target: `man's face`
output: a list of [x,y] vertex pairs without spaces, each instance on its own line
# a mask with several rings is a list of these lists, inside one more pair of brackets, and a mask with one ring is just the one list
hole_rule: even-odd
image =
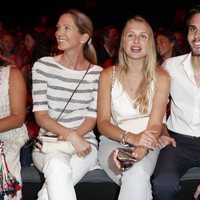
[[198,14],[194,14],[191,19],[189,25],[188,36],[187,38],[193,54],[193,56],[200,56],[200,13],[196,13]]

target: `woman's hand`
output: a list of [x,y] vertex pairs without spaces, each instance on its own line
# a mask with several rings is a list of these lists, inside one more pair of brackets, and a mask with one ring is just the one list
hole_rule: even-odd
[[120,171],[121,169],[121,165],[117,157],[118,157],[118,153],[119,151],[117,148],[115,151],[114,149],[113,156],[113,163]]
[[146,130],[142,132],[139,134],[135,136],[137,137],[138,135],[139,139],[138,137],[138,142],[136,146],[143,146],[149,149],[153,149],[155,148],[157,143],[157,139],[156,139],[154,134],[157,134],[157,131],[151,130]]
[[[90,143],[84,139],[84,138],[80,136],[74,131],[73,131],[68,134],[68,136],[64,139],[71,142],[75,149],[76,154],[80,157],[83,157],[87,155],[91,152],[92,149]],[[62,137],[59,137],[59,140],[62,140]]]
[[136,159],[138,161],[145,157],[148,153],[148,149],[144,147],[138,147],[140,146],[136,147],[136,148],[133,152],[132,154]]
[[[138,147],[132,149],[126,149],[128,150],[122,148],[121,154],[123,155],[119,156],[120,150],[121,149],[116,149],[113,153],[113,164],[119,169],[123,171],[128,169],[136,162],[137,162],[143,158],[148,152],[147,148],[138,146]],[[128,156],[131,152],[132,156]],[[126,151],[127,153],[127,154],[125,153]]]

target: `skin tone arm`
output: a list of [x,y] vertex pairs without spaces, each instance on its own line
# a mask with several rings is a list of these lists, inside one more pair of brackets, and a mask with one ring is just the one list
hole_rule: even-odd
[[173,147],[176,147],[176,142],[174,138],[170,137],[169,133],[168,132],[166,124],[163,124],[162,131],[161,130],[162,134],[160,137],[159,137],[157,145],[162,149],[163,148],[166,146],[171,144]]
[[168,100],[170,85],[170,79],[169,75],[165,71],[158,68],[157,71],[156,89],[155,92],[153,99],[153,103],[151,112],[148,124],[147,129],[154,130],[158,133],[154,134],[157,140],[158,139],[160,135],[162,128],[162,123],[163,119],[166,109],[166,107]]
[[21,127],[23,125],[25,118],[26,110],[25,112],[26,106],[26,87],[24,79],[22,74],[18,68],[13,68],[15,67],[11,68],[9,80],[9,92],[10,108],[11,114],[8,116],[4,118],[0,119],[0,133],[4,132],[17,128]]
[[112,67],[107,67],[109,68],[105,68],[101,73],[99,81],[98,95],[97,108],[97,125],[100,132],[102,134],[112,139],[117,141],[121,141],[121,134],[125,131],[115,125],[110,122],[111,116],[111,108],[110,103],[111,105],[110,99],[111,99],[112,79]]

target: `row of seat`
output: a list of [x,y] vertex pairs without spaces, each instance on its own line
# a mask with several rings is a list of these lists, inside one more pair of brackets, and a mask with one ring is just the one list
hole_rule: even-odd
[[[107,175],[102,169],[94,169],[86,174],[83,178],[75,187],[76,192],[77,196],[77,200],[117,200],[118,195],[119,191],[119,186],[114,183]],[[41,173],[33,166],[29,167],[23,167],[21,173],[22,174],[23,186],[22,190],[23,194],[23,200],[37,200],[37,194],[41,187],[44,181],[44,177],[42,173]],[[200,168],[196,167],[190,169],[181,179],[182,192],[180,194],[179,200],[192,200],[193,198],[192,196],[196,187],[200,182]]]

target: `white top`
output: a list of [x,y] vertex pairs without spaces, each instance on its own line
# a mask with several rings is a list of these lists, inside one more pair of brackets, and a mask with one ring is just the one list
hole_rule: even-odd
[[[33,111],[37,111],[48,110],[50,117],[55,119],[59,116],[77,85],[82,78],[86,71],[85,70],[81,71],[73,70],[65,67],[56,62],[52,57],[44,57],[35,62],[32,72],[33,82]],[[57,121],[64,126],[65,126],[74,130],[84,121],[85,117],[92,117],[96,118],[97,106],[97,93],[99,76],[102,69],[100,66],[95,65],[91,67],[76,91],[67,107]],[[95,137],[92,131],[85,136],[85,137],[94,141]],[[44,132],[41,129],[40,133]]]
[[146,129],[148,122],[152,106],[152,102],[154,91],[154,85],[152,81],[152,88],[151,92],[149,96],[149,101],[148,112],[145,114],[141,114],[139,111],[138,107],[135,106],[134,101],[136,100],[133,101],[128,94],[123,88],[120,82],[116,79],[113,86],[111,96],[112,104],[111,102],[112,109],[111,107],[112,112],[113,122],[123,129],[127,131],[133,132],[135,134],[139,133],[144,130]]
[[[10,112],[10,107],[9,90],[9,81],[11,66],[9,66],[3,67],[5,66],[0,66],[0,118],[4,118],[10,115],[11,111]],[[25,136],[23,137],[28,138],[28,134],[27,129],[24,123],[23,126],[19,128],[14,129],[1,133],[0,134],[0,140],[7,139],[7,138],[11,138],[17,133],[15,132],[20,132],[20,136]],[[5,144],[3,145],[8,145],[6,144]]]
[[[22,183],[21,178],[21,165],[19,160],[20,154],[20,149],[21,147],[25,142],[28,138],[28,133],[26,127],[24,123],[22,127],[21,127],[0,133],[0,140],[4,142],[4,148],[5,157],[8,168],[10,171],[16,178],[20,183]],[[0,119],[9,116],[11,112],[10,111],[9,89],[9,83],[10,71],[11,67],[9,66],[5,66],[7,67],[0,66]],[[12,199],[19,200],[21,199],[21,195],[20,191],[18,192],[17,193],[17,197],[10,198]]]
[[170,93],[172,98],[171,103],[171,114],[168,119],[167,124],[168,129],[177,133],[187,135],[200,137],[200,89],[195,82],[194,75],[191,63],[191,52],[190,54],[182,55],[177,57],[173,57],[168,59],[163,63],[163,67],[168,71],[171,77],[171,84]]

